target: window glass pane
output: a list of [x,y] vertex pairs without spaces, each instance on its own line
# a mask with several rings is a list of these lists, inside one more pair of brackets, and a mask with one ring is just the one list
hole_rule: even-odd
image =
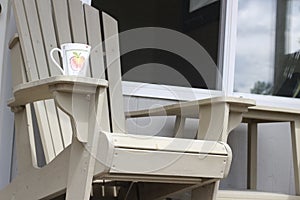
[[[108,13],[118,20],[121,33],[143,27],[159,27],[178,32],[191,38],[193,42],[201,45],[207,54],[202,54],[190,46],[190,49],[185,40],[172,40],[174,47],[182,42],[179,46],[187,56],[181,55],[177,52],[172,51],[172,49],[147,48],[143,47],[134,51],[129,52],[121,56],[123,80],[172,85],[190,87],[218,89],[217,83],[222,81],[216,79],[219,74],[217,64],[218,64],[220,21],[220,0],[153,0],[149,1],[137,0],[127,0],[123,1],[115,0],[93,0],[92,5],[97,8]],[[150,36],[154,44],[164,42],[159,33],[154,33]],[[136,42],[133,38],[130,42],[122,40],[122,33],[120,39],[121,50],[128,48],[125,46]],[[189,61],[188,56],[193,56],[201,61],[199,67]],[[164,39],[171,39],[168,36],[172,37],[172,32]],[[203,70],[207,73],[198,73]]]
[[300,45],[300,0],[294,0],[285,1],[279,0],[239,0],[238,25],[238,30],[236,54],[235,79],[235,83],[234,88],[236,92],[253,93],[257,94],[292,97],[299,97],[300,83],[300,70],[299,61],[300,57],[299,53]]

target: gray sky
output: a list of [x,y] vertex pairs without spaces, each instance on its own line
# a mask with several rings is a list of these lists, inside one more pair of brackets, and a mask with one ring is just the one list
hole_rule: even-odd
[[235,89],[239,92],[249,92],[256,81],[263,81],[272,82],[273,76],[274,51],[275,29],[275,18],[276,6],[273,0],[239,0],[238,27],[238,35],[236,51],[235,85]]

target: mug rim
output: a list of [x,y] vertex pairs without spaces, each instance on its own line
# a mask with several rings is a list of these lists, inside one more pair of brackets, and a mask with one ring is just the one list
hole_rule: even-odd
[[85,49],[89,49],[92,47],[90,45],[82,43],[64,43],[60,45],[61,49],[66,46],[85,46]]

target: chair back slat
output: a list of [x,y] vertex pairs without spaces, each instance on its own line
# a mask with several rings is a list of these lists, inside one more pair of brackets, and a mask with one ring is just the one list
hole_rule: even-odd
[[39,17],[37,11],[35,0],[24,0],[24,6],[27,18],[27,21],[31,38],[31,41],[35,57],[37,68],[38,73],[38,77],[42,79],[43,78],[49,77],[49,73],[44,48],[45,50],[39,21]]
[[71,31],[73,42],[86,44],[87,42],[86,35],[86,31],[84,19],[84,14],[83,7],[81,1],[77,0],[68,0],[69,10],[70,21],[71,27]]
[[45,157],[45,159],[47,163],[54,159],[57,154],[56,153],[54,147],[56,146],[53,142],[52,138],[53,138],[50,130],[49,123],[47,115],[46,107],[44,101],[40,101],[38,102],[34,102],[34,109],[40,134]]
[[[24,6],[27,18],[27,22],[29,27],[29,30],[31,37],[33,49],[35,55],[36,63],[38,67],[38,74],[40,78],[45,78],[49,77],[49,71],[47,58],[46,54],[45,49],[41,26],[39,20],[40,19],[38,9],[35,0],[24,0]],[[50,136],[55,154],[56,155],[61,152],[64,148],[58,119],[55,104],[53,100],[47,100],[40,103],[40,106],[45,106],[45,116],[38,116],[44,118],[39,124],[48,124],[50,132]],[[48,136],[43,142],[50,142]],[[44,39],[48,40],[48,36]],[[42,107],[38,109],[43,109]]]
[[85,20],[87,33],[88,43],[91,47],[90,64],[92,77],[106,79],[105,72],[103,53],[103,50],[102,39],[100,23],[99,15],[99,11],[96,9],[90,6],[86,5],[84,5],[85,15]]
[[125,118],[124,114],[123,101],[121,75],[120,51],[119,48],[118,25],[117,21],[106,13],[102,13],[103,25],[104,38],[105,44],[106,60],[107,68],[107,74],[109,82],[109,101],[110,105],[111,125],[113,132],[117,132],[124,133],[126,129],[125,128]]
[[12,57],[11,61],[12,71],[11,69],[12,77],[12,86],[14,87],[20,84],[25,83],[27,82],[27,78],[25,70],[24,63],[21,50],[20,43],[16,43],[14,46],[14,49],[13,47],[9,47],[11,48],[11,57]]
[[[91,6],[85,5],[84,4],[85,19],[87,35],[88,43],[92,48],[91,47],[90,63],[91,73],[92,77],[97,78],[106,79],[105,71],[104,58],[102,39],[101,29],[101,25],[99,15],[99,11]],[[109,99],[105,98],[104,103],[104,107],[102,112],[101,123],[102,130],[110,132],[110,125],[108,104],[108,100]],[[105,95],[107,95],[107,91],[105,91]]]
[[[29,27],[29,31],[31,36],[32,44],[38,68],[38,74],[40,78],[46,78],[50,76],[49,71],[48,65],[51,61],[47,61],[48,55],[47,49],[44,45],[45,41],[48,41],[48,38],[51,39],[51,31],[47,30],[43,30],[40,22],[44,24],[43,18],[40,11],[37,6],[35,0],[24,0],[24,6],[27,18],[27,22]],[[43,143],[50,143],[53,147],[55,155],[57,155],[64,149],[64,145],[63,141],[60,127],[60,123],[58,119],[57,112],[55,104],[53,100],[47,100],[43,102],[40,102],[38,107],[46,107],[44,108],[39,108],[39,112],[45,109],[45,113],[43,112],[45,116],[41,116],[40,112],[38,115],[37,114],[40,127],[48,125],[50,133],[47,131],[47,136],[43,136],[46,134],[42,134],[42,139]],[[45,1],[40,1],[39,4],[42,8],[45,2]],[[40,120],[41,117],[44,120]]]
[[[56,75],[61,75],[61,73],[51,60],[50,55],[50,51],[54,48],[58,46],[57,41],[56,32],[53,19],[52,12],[52,6],[51,1],[47,0],[38,0],[36,2],[39,13],[40,27],[41,25],[42,35],[44,39],[44,44],[49,71],[51,76]],[[53,103],[49,103],[51,108],[49,112],[53,114],[53,117],[51,117],[51,122],[55,122],[53,126],[53,141],[57,153],[61,152],[61,145],[64,147],[68,146],[71,142],[72,133],[72,129],[69,116],[60,110],[60,108],[53,107]],[[60,64],[60,60],[58,54],[54,54],[55,58]],[[57,130],[59,127],[61,131]]]
[[[19,41],[12,46],[10,46],[11,52],[11,57],[12,75],[13,87],[14,87],[20,84],[28,82],[27,81],[27,77],[25,71],[24,63],[20,44]],[[28,118],[27,117],[28,123],[28,129],[29,137],[31,144],[32,144],[31,149],[33,153],[32,154],[31,153],[33,166],[38,166],[37,159],[37,155],[34,153],[36,152],[33,127],[32,124],[32,120],[31,116],[32,112],[31,113],[30,105],[26,105],[26,111]],[[18,167],[23,164],[18,163]]]
[[[59,70],[51,60],[50,56],[50,52],[53,48],[58,47],[55,30],[54,24],[52,16],[51,1],[47,0],[38,0],[36,2],[39,14],[40,25],[41,27],[43,39],[45,37],[44,44],[49,71],[50,75],[52,76],[56,75],[60,75],[61,73]],[[60,60],[58,54],[55,54],[54,57],[56,61],[60,64]]]
[[31,80],[38,80],[38,73],[35,61],[35,58],[32,46],[29,30],[26,20],[26,16],[23,4],[23,2],[19,0],[14,0],[14,13],[18,13],[15,18],[19,34],[22,50],[24,57],[24,62],[27,66],[31,66],[26,68],[26,73],[27,77]]
[[58,47],[60,44],[72,42],[71,31],[70,27],[68,9],[68,5],[67,0],[52,0],[53,8],[54,19],[54,23],[56,31]]

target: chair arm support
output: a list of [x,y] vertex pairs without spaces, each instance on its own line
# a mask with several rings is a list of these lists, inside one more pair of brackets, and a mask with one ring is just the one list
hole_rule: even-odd
[[13,98],[8,101],[8,106],[12,108],[15,107],[24,106],[29,103],[32,103],[37,101],[50,99],[54,99],[53,91],[59,89],[59,88],[63,90],[63,92],[74,93],[87,94],[94,90],[94,88],[98,87],[102,87],[106,88],[108,86],[108,82],[105,80],[85,77],[65,76],[56,76],[52,77],[17,85],[13,90]]

